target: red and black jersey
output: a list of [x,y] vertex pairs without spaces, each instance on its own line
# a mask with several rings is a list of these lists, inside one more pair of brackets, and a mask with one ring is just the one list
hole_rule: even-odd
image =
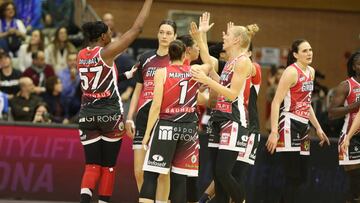
[[[360,85],[353,77],[350,78],[346,80],[349,86],[349,92],[345,100],[344,105],[345,106],[347,106],[359,101],[360,99]],[[356,109],[346,114],[345,119],[342,130],[342,133],[347,134],[352,124],[355,117],[359,110],[360,109]]]
[[298,77],[295,86],[291,87],[287,93],[281,106],[280,113],[289,113],[300,119],[293,118],[296,120],[303,121],[308,121],[310,114],[311,100],[311,96],[313,89],[313,79],[311,76],[310,68],[307,68],[306,73],[295,63],[290,66],[297,70]]
[[165,120],[176,122],[195,122],[199,119],[196,113],[197,95],[198,89],[200,84],[194,80],[191,80],[192,76],[190,72],[191,66],[187,65],[169,65],[166,69],[166,79],[164,85],[164,90],[161,107],[160,114],[160,119]]
[[227,120],[231,120],[240,123],[243,127],[247,127],[248,115],[248,103],[250,91],[250,87],[251,79],[250,77],[243,81],[243,84],[230,84],[233,76],[235,65],[238,59],[242,57],[246,57],[245,55],[241,55],[231,61],[227,62],[220,76],[220,84],[226,87],[230,88],[231,85],[241,85],[242,87],[239,94],[235,100],[233,101],[228,100],[225,96],[219,94],[213,116],[213,120],[220,120],[218,121]]
[[153,98],[154,84],[154,77],[155,73],[158,68],[163,68],[168,66],[170,62],[169,56],[168,55],[162,56],[157,55],[156,50],[152,50],[143,54],[140,58],[139,61],[140,62],[137,70],[136,79],[138,83],[142,83],[143,85],[139,98],[137,107],[138,111],[138,115],[140,110],[141,111],[140,113],[148,114],[149,110],[150,110],[151,102]]
[[100,115],[109,114],[113,114],[117,112],[123,113],[122,105],[120,95],[118,90],[117,81],[117,70],[114,63],[110,66],[103,61],[100,54],[102,47],[97,46],[93,48],[88,47],[81,50],[78,54],[77,62],[77,66],[81,81],[82,98],[82,102],[81,107],[80,116]]
[[248,105],[249,119],[249,132],[252,133],[260,133],[260,129],[258,112],[257,107],[257,100],[262,78],[261,77],[261,67],[258,63],[254,62],[253,62],[256,72],[256,74],[249,79],[251,80],[250,87],[250,92]]

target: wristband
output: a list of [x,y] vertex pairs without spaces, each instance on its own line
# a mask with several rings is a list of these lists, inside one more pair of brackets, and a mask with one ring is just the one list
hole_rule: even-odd
[[126,78],[129,79],[131,79],[133,77],[133,73],[132,75],[131,71],[127,71],[124,73]]
[[130,123],[132,128],[135,128],[135,125],[133,120],[126,120],[126,123]]

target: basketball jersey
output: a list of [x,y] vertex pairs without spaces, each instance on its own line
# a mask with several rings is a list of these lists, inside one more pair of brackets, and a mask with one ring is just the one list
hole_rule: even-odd
[[251,79],[250,88],[249,100],[248,104],[249,120],[249,132],[254,133],[260,133],[259,116],[258,117],[257,102],[258,94],[260,89],[261,81],[261,66],[257,63],[253,62],[256,72],[256,74],[249,79]]
[[296,68],[298,77],[295,86],[291,87],[287,93],[281,106],[280,112],[285,113],[290,113],[291,115],[295,115],[295,120],[308,122],[310,114],[311,100],[311,96],[313,89],[313,80],[311,77],[310,68],[307,68],[307,74],[295,63],[290,66]]
[[231,101],[224,96],[219,94],[215,108],[213,116],[213,121],[220,120],[218,121],[227,120],[231,120],[241,124],[245,128],[247,127],[248,115],[248,102],[250,91],[250,85],[251,79],[250,77],[243,81],[243,84],[230,84],[234,73],[234,65],[236,64],[237,60],[241,58],[246,56],[245,55],[241,55],[231,61],[227,62],[220,76],[220,84],[228,88],[232,85],[241,85],[242,87],[239,94],[235,100]]
[[111,67],[105,63],[101,57],[100,52],[104,48],[97,46],[93,48],[88,47],[81,50],[78,54],[77,62],[77,66],[81,81],[82,99],[81,104],[80,117],[95,115],[102,115],[118,113],[123,113],[122,105],[120,96],[117,85],[117,70],[114,62]]
[[161,56],[157,55],[156,50],[152,50],[146,53],[145,53],[140,57],[139,61],[140,63],[137,72],[136,79],[138,83],[142,83],[143,85],[139,98],[137,107],[138,111],[143,111],[143,113],[148,114],[149,110],[150,110],[151,102],[153,98],[154,84],[154,77],[155,73],[158,68],[163,68],[168,66],[170,62],[169,55]]
[[165,120],[176,122],[197,122],[198,118],[196,113],[197,95],[199,83],[194,80],[191,80],[192,76],[190,72],[191,66],[187,65],[169,65],[166,69],[166,77],[164,85],[164,90],[160,112],[160,119]]
[[[351,105],[352,104],[360,100],[360,84],[352,77],[346,80],[348,82],[349,88],[349,92],[345,100],[344,105],[345,106]],[[347,134],[359,109],[356,109],[346,114],[345,119],[342,130],[342,133]]]

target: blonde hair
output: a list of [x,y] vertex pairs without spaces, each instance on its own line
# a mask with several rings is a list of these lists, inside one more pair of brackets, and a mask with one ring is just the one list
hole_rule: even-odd
[[234,34],[237,38],[239,36],[241,37],[240,46],[241,48],[248,49],[249,46],[251,41],[255,34],[255,33],[259,31],[259,28],[257,24],[249,24],[251,25],[241,26],[234,26]]

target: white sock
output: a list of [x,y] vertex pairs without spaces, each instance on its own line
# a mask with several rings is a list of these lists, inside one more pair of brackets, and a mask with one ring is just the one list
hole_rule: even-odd
[[87,195],[92,196],[92,193],[90,189],[88,188],[81,188],[81,190],[80,194],[89,194]]
[[98,203],[109,203],[104,201],[100,200],[99,200]]
[[156,200],[155,203],[167,203],[167,201],[164,201]]

